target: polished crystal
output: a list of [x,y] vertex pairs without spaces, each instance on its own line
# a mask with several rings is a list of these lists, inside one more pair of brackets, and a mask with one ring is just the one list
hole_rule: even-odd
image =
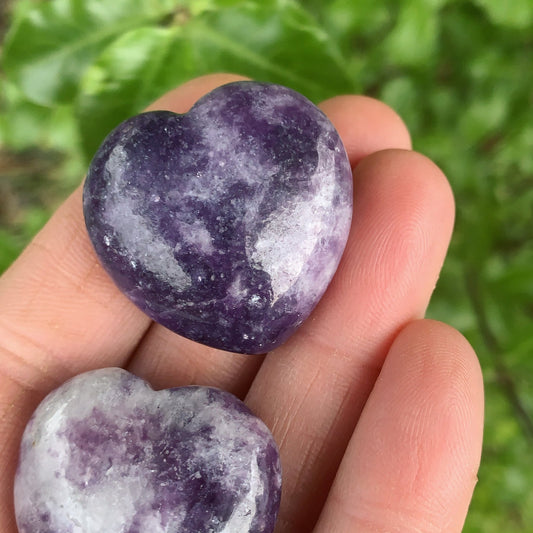
[[263,353],[280,345],[306,319],[326,289],[338,265],[349,233],[352,208],[352,177],[349,162],[340,137],[327,117],[306,98],[288,88],[268,83],[238,82],[221,86],[199,100],[187,114],[179,115],[166,111],[153,111],[136,116],[119,125],[105,140],[91,163],[84,189],[84,209],[87,229],[101,262],[122,291],[155,321],[186,337],[217,348],[244,353]]

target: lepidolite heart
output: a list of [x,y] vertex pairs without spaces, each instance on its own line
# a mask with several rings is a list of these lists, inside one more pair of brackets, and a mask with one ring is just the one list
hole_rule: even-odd
[[15,485],[15,505],[19,533],[269,533],[273,531],[280,500],[281,473],[277,447],[267,427],[231,394],[208,387],[185,387],[154,392],[146,382],[120,369],[110,368],[81,374],[50,394],[36,410],[24,433]]
[[105,268],[124,293],[153,319],[179,334],[211,346],[241,353],[262,353],[277,347],[305,320],[324,292],[337,267],[348,236],[352,206],[352,178],[349,162],[339,135],[324,114],[305,97],[283,86],[253,82],[238,82],[222,86],[200,99],[187,114],[179,115],[164,111],[145,113],[125,121],[107,137],[92,161],[84,188],[84,212],[89,235]]

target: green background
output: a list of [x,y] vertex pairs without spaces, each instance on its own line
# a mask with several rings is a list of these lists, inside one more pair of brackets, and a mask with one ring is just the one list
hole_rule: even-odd
[[533,0],[359,0],[306,1],[278,0],[13,0],[1,6],[2,70],[0,81],[0,271],[7,267],[62,200],[79,182],[90,157],[106,133],[122,119],[137,112],[163,92],[195,76],[216,71],[230,71],[287,85],[318,101],[339,93],[360,92],[382,99],[398,111],[410,127],[415,148],[433,158],[448,175],[457,199],[457,225],[451,248],[428,314],[456,326],[468,337],[478,352],[484,372],[487,400],[483,461],[465,532],[501,533],[533,532],[533,320],[533,66]]

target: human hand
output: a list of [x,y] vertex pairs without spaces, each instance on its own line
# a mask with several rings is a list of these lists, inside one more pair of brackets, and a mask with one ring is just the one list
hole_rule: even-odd
[[[99,264],[84,228],[80,187],[75,191],[0,281],[0,532],[16,533],[12,493],[19,444],[25,424],[42,397],[74,374],[100,367],[121,366],[149,381],[156,388],[195,384],[216,386],[238,395],[270,427],[280,448],[283,471],[283,495],[276,533],[460,532],[475,485],[482,438],[483,401],[482,378],[475,354],[461,335],[444,324],[422,319],[442,265],[452,230],[454,212],[453,199],[447,180],[432,162],[411,150],[409,134],[400,119],[382,103],[360,96],[341,96],[320,104],[342,136],[353,167],[355,183],[354,218],[347,248],[333,282],[311,316],[287,343],[264,357],[231,354],[196,344],[154,323],[121,294]],[[167,94],[149,108],[185,112],[195,100],[218,85],[241,78],[228,75],[212,75],[194,80]]]

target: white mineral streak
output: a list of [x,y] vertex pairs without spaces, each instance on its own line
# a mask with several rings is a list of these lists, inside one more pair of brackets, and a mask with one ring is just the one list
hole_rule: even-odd
[[248,295],[248,290],[246,286],[242,283],[241,274],[237,273],[229,286],[228,291],[227,290],[228,295],[237,300],[243,299]]
[[[143,480],[145,476],[141,468],[130,466],[126,475],[122,476],[120,484],[111,477],[100,483],[94,491],[77,491],[75,497],[67,484],[63,483],[61,499],[57,499],[64,504],[65,508],[69,508],[68,515],[72,516],[71,523],[76,522],[80,525],[74,528],[73,533],[107,533],[111,531],[123,532],[125,517],[133,517],[138,509],[137,501],[146,501],[153,497],[153,491]],[[148,530],[155,533],[165,533],[165,529],[161,527],[161,522],[157,520],[158,511],[153,511],[148,520],[155,526]]]
[[131,262],[132,267],[151,272],[163,281],[172,285],[179,290],[184,290],[191,285],[190,277],[183,270],[174,256],[172,247],[167,244],[163,239],[157,237],[157,233],[149,226],[149,222],[142,216],[138,214],[137,206],[138,201],[130,191],[125,174],[128,164],[128,156],[122,145],[117,145],[112,151],[106,164],[105,170],[114,176],[111,187],[109,187],[106,199],[106,219],[112,227],[123,248],[127,250],[134,258]]
[[[227,123],[224,118],[220,119],[220,123],[213,123],[214,119],[206,116],[204,109],[198,108],[196,113],[199,117],[195,120],[211,125],[202,129],[202,141],[209,149],[209,163],[205,174],[209,176],[215,176],[215,180],[222,167],[224,176],[233,176],[233,183],[241,182],[253,187],[255,193],[261,193],[258,177],[259,172],[263,175],[274,175],[279,169],[279,164],[272,161],[262,161],[259,169],[253,147],[253,139],[243,137],[241,125],[237,121],[235,124]],[[207,197],[205,187],[195,192],[198,196],[204,196],[208,200],[212,200],[213,183],[210,183]],[[218,192],[224,192],[229,182],[225,179],[220,181]],[[271,121],[276,124],[280,119],[273,116]],[[212,112],[216,104],[212,102],[209,110]],[[269,119],[261,114],[260,119]]]
[[[340,215],[332,212],[332,203],[335,193],[336,183],[331,178],[331,170],[334,166],[334,152],[322,146],[323,140],[319,139],[317,149],[319,158],[315,174],[310,177],[311,185],[316,191],[312,198],[299,200],[272,213],[253,246],[247,247],[247,254],[250,260],[260,264],[262,269],[270,275],[273,294],[273,303],[295,285],[304,269],[312,258],[316,259],[316,248],[320,237],[330,238],[331,220]],[[319,283],[327,283],[332,275],[331,269],[324,265],[324,270],[320,280],[307,278],[311,285],[307,287],[302,287],[302,293],[308,297],[325,288]]]
[[[160,514],[158,511],[154,510],[152,514],[142,516],[139,521],[139,527],[138,531],[142,532],[151,533],[165,533],[172,530],[167,527],[162,526],[162,519]],[[180,520],[179,523],[173,522],[176,526],[182,523],[182,520]]]
[[[252,490],[250,490],[247,494],[236,507],[225,526],[219,533],[240,533],[250,531],[254,519],[256,514],[256,497],[262,494]],[[256,461],[252,461],[250,465],[250,487],[261,486],[259,468]]]
[[[195,220],[192,224],[182,221],[175,221],[176,227],[180,233],[181,240],[188,244],[193,245],[203,254],[207,254],[209,255],[214,253],[215,249],[213,245],[213,240],[210,233],[201,220]],[[181,243],[177,243],[177,248],[181,247]]]

